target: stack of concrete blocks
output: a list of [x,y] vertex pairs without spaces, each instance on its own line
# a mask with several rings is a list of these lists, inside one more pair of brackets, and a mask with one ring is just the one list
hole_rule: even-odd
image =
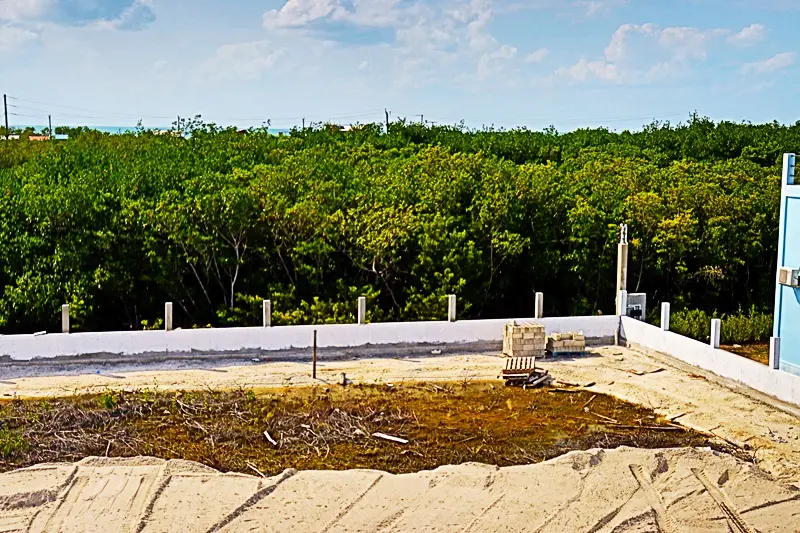
[[547,345],[547,351],[552,354],[567,353],[584,353],[586,348],[586,342],[583,332],[575,333],[571,332],[565,333],[554,333],[548,338]]
[[544,357],[546,354],[546,337],[545,326],[541,324],[533,322],[520,324],[514,323],[506,324],[504,331],[503,344],[503,354],[510,357]]

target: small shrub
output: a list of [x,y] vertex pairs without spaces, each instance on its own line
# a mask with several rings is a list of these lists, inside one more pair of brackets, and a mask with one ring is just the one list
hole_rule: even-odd
[[736,314],[719,316],[716,312],[710,315],[704,311],[696,309],[692,310],[681,310],[672,313],[670,319],[670,329],[676,333],[701,341],[706,342],[710,340],[710,323],[713,318],[722,318],[721,339],[721,344],[743,344],[768,341],[772,334],[773,328],[773,315],[757,312],[753,308],[747,314],[742,311]]
[[27,444],[20,431],[12,430],[5,428],[0,428],[0,458],[5,459],[11,459],[25,451],[27,448]]
[[98,399],[98,402],[101,407],[107,409],[112,409],[116,407],[118,403],[118,399],[114,393],[110,392],[103,392]]

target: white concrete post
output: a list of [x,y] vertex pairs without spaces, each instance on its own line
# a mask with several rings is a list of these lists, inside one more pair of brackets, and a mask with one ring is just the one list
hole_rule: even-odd
[[263,317],[263,327],[267,328],[271,327],[271,300],[264,300],[263,303],[262,315]]
[[165,314],[164,325],[165,331],[173,331],[173,304],[170,302],[167,303],[165,303]]
[[543,318],[543,304],[544,294],[538,291],[535,295],[535,319],[539,319]]
[[661,329],[664,331],[670,331],[670,302],[663,302],[661,306]]
[[[616,288],[616,294],[619,295],[620,291],[627,291],[628,257],[628,226],[622,223],[620,226],[621,233],[620,238],[620,242],[618,246],[618,258]],[[621,313],[619,307],[616,314],[621,315],[625,315],[624,308]]]
[[780,337],[772,337],[770,341],[769,367],[773,369],[777,369],[776,370],[780,368]]
[[618,294],[617,305],[617,315],[622,316],[627,316],[628,294],[626,290],[620,290]]
[[362,325],[366,323],[366,297],[359,297],[358,300],[357,323]]
[[66,334],[70,333],[70,319],[69,306],[70,305],[66,304],[62,306],[61,313],[62,333],[66,333]]
[[457,301],[456,299],[456,295],[448,295],[448,322],[456,322],[456,305]]
[[710,342],[712,348],[719,349],[720,345],[721,327],[721,319],[712,319],[711,323],[711,327]]

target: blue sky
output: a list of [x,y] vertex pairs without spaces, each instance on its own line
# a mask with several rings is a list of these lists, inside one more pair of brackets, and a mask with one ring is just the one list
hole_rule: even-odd
[[800,119],[800,59],[800,1],[777,0],[0,0],[0,92],[10,95],[11,124],[43,124],[51,113],[55,124],[134,125],[139,117],[148,126],[168,126],[176,116],[202,115],[204,119],[225,125],[256,126],[271,118],[273,127],[291,127],[305,121],[361,122],[382,121],[384,107],[397,117],[453,124],[463,119],[468,125],[523,126],[539,130],[551,124],[564,131],[586,126],[606,126],[612,129],[638,128],[653,120],[684,121],[693,110],[716,119],[794,122]]

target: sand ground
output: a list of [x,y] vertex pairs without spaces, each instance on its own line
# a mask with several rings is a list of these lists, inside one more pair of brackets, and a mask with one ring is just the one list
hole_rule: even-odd
[[[578,451],[538,465],[504,468],[473,464],[443,467],[431,472],[397,476],[375,471],[321,472],[286,472],[280,477],[263,479],[237,474],[222,474],[193,463],[148,459],[89,459],[75,465],[42,465],[0,476],[0,531],[581,531],[585,532],[708,531],[773,531],[800,532],[800,423],[798,409],[666,357],[606,346],[581,359],[541,362],[557,380],[645,405],[683,425],[715,435],[744,450],[756,460],[756,466],[705,449]],[[354,382],[398,384],[404,381],[497,379],[503,360],[488,354],[442,357],[374,359],[320,363],[317,380],[311,380],[309,363],[254,362],[250,364],[214,362],[195,369],[178,362],[147,369],[132,366],[72,367],[55,372],[45,367],[18,368],[0,378],[0,397],[53,397],[113,389],[156,388],[163,390],[210,388],[264,388],[307,385],[338,386],[343,372]]]
[[442,467],[431,471],[396,476],[372,470],[286,472],[271,478],[219,473],[197,464],[148,458],[122,459],[88,459],[73,465],[43,465],[0,475],[0,532],[243,532],[360,532],[401,531],[480,532],[501,531],[622,533],[647,532],[796,532],[800,523],[800,493],[770,479],[756,467],[712,451],[700,449],[646,450],[622,449],[573,452],[547,462],[534,465],[504,468],[475,464]]

